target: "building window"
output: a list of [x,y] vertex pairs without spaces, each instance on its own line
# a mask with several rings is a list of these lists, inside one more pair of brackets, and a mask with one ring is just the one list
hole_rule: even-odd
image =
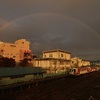
[[0,58],[4,56],[0,55]]
[[3,50],[0,51],[3,52]]
[[63,54],[61,54],[61,57],[63,57]]
[[16,58],[16,56],[13,56],[13,58]]
[[53,61],[52,64],[55,65],[57,64],[57,61]]
[[52,58],[54,56],[51,54],[49,54],[49,57]]
[[43,56],[46,58],[46,55]]
[[9,45],[12,47],[16,47],[16,45]]
[[64,65],[64,62],[62,61],[60,61],[60,65]]

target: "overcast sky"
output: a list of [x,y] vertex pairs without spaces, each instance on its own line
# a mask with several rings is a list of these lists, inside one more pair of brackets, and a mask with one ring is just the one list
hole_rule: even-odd
[[100,0],[0,0],[0,41],[7,42],[12,42],[12,43],[19,39],[25,38],[27,40],[31,42],[31,49],[34,53],[46,50],[50,50],[59,49],[64,50],[69,52],[73,55],[72,56],[76,55],[81,58],[83,59],[90,60],[100,60]]

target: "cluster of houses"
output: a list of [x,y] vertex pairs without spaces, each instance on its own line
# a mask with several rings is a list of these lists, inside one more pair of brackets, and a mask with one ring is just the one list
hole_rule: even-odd
[[[30,60],[29,61],[33,66],[45,68],[48,71],[52,71],[50,72],[54,71],[57,72],[65,70],[68,68],[73,67],[79,67],[86,66],[90,66],[90,61],[88,60],[84,60],[80,58],[76,57],[72,58],[71,55],[71,53],[63,50],[58,49],[54,50],[50,50],[44,51],[42,53],[42,57],[35,57],[35,58],[33,57],[34,55],[30,49],[30,42],[25,39],[21,39],[14,42],[15,43],[11,43],[1,42],[0,40],[0,56],[5,57],[11,58],[15,59],[16,63],[17,63],[26,58],[26,59]],[[95,63],[100,64],[100,61],[99,63],[97,62],[92,62],[94,65]]]
[[[27,59],[28,62],[31,63],[32,67],[5,67],[1,67],[0,70],[0,86],[4,86],[6,85],[18,83],[22,82],[31,81],[34,79],[36,79],[40,78],[44,76],[45,78],[45,73],[50,73],[47,75],[50,75],[66,73],[69,68],[73,67],[77,67],[90,66],[90,61],[88,60],[84,60],[77,57],[72,58],[71,55],[71,53],[63,50],[58,49],[54,50],[43,51],[41,56],[36,57],[34,53],[30,50],[30,42],[25,40],[26,39],[21,39],[16,41],[14,42],[16,43],[10,43],[0,42],[0,57],[4,57],[11,58],[15,59],[16,63],[19,63],[25,59]],[[2,89],[0,91],[1,94],[5,93],[6,90]],[[96,62],[92,62],[93,66],[96,63],[99,65],[100,65],[100,62]],[[7,92],[11,92],[13,88],[8,90],[7,91]],[[22,89],[22,87],[19,88]]]
[[45,68],[48,72],[59,72],[63,71],[72,67],[79,67],[86,66],[90,66],[90,61],[88,60],[83,60],[77,57],[71,58],[71,53],[58,49],[54,50],[52,50],[44,51],[42,54],[42,58],[35,58],[33,61],[33,65],[43,67],[41,68]]
[[34,58],[33,59],[33,54],[31,50],[30,49],[30,42],[24,39],[20,39],[20,40],[15,41],[15,43],[10,43],[0,42],[0,56],[11,58],[15,59],[16,62],[20,62],[18,61],[22,60],[26,58],[29,59],[30,63],[32,63],[33,66],[45,68],[48,71],[55,71],[57,72],[65,70],[68,68],[73,67],[79,67],[86,66],[90,66],[90,61],[88,60],[83,60],[77,57],[72,58],[71,55],[72,54],[68,52],[63,50],[58,49],[54,50],[43,51],[42,53],[42,57]]

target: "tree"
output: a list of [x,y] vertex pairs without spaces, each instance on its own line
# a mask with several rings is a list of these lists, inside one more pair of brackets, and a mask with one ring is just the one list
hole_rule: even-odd
[[16,63],[14,59],[13,58],[1,57],[0,60],[0,67],[15,67],[16,65]]
[[19,64],[19,66],[24,67],[31,67],[32,65],[33,64],[29,63],[29,60],[25,58],[26,59],[21,60]]

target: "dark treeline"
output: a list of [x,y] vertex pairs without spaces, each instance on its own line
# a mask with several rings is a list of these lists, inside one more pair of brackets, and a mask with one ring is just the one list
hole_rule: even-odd
[[1,57],[0,60],[0,67],[15,67],[16,65],[16,63],[14,59],[5,57]]
[[[0,67],[16,67],[16,63],[15,59],[11,58],[4,57],[0,57]],[[28,67],[32,66],[31,62],[30,64],[28,60],[29,59],[24,59],[20,61],[17,65],[17,67]]]
[[33,66],[32,63],[29,63],[29,60],[25,58],[26,59],[24,59],[19,62],[19,66],[22,67],[32,67]]

